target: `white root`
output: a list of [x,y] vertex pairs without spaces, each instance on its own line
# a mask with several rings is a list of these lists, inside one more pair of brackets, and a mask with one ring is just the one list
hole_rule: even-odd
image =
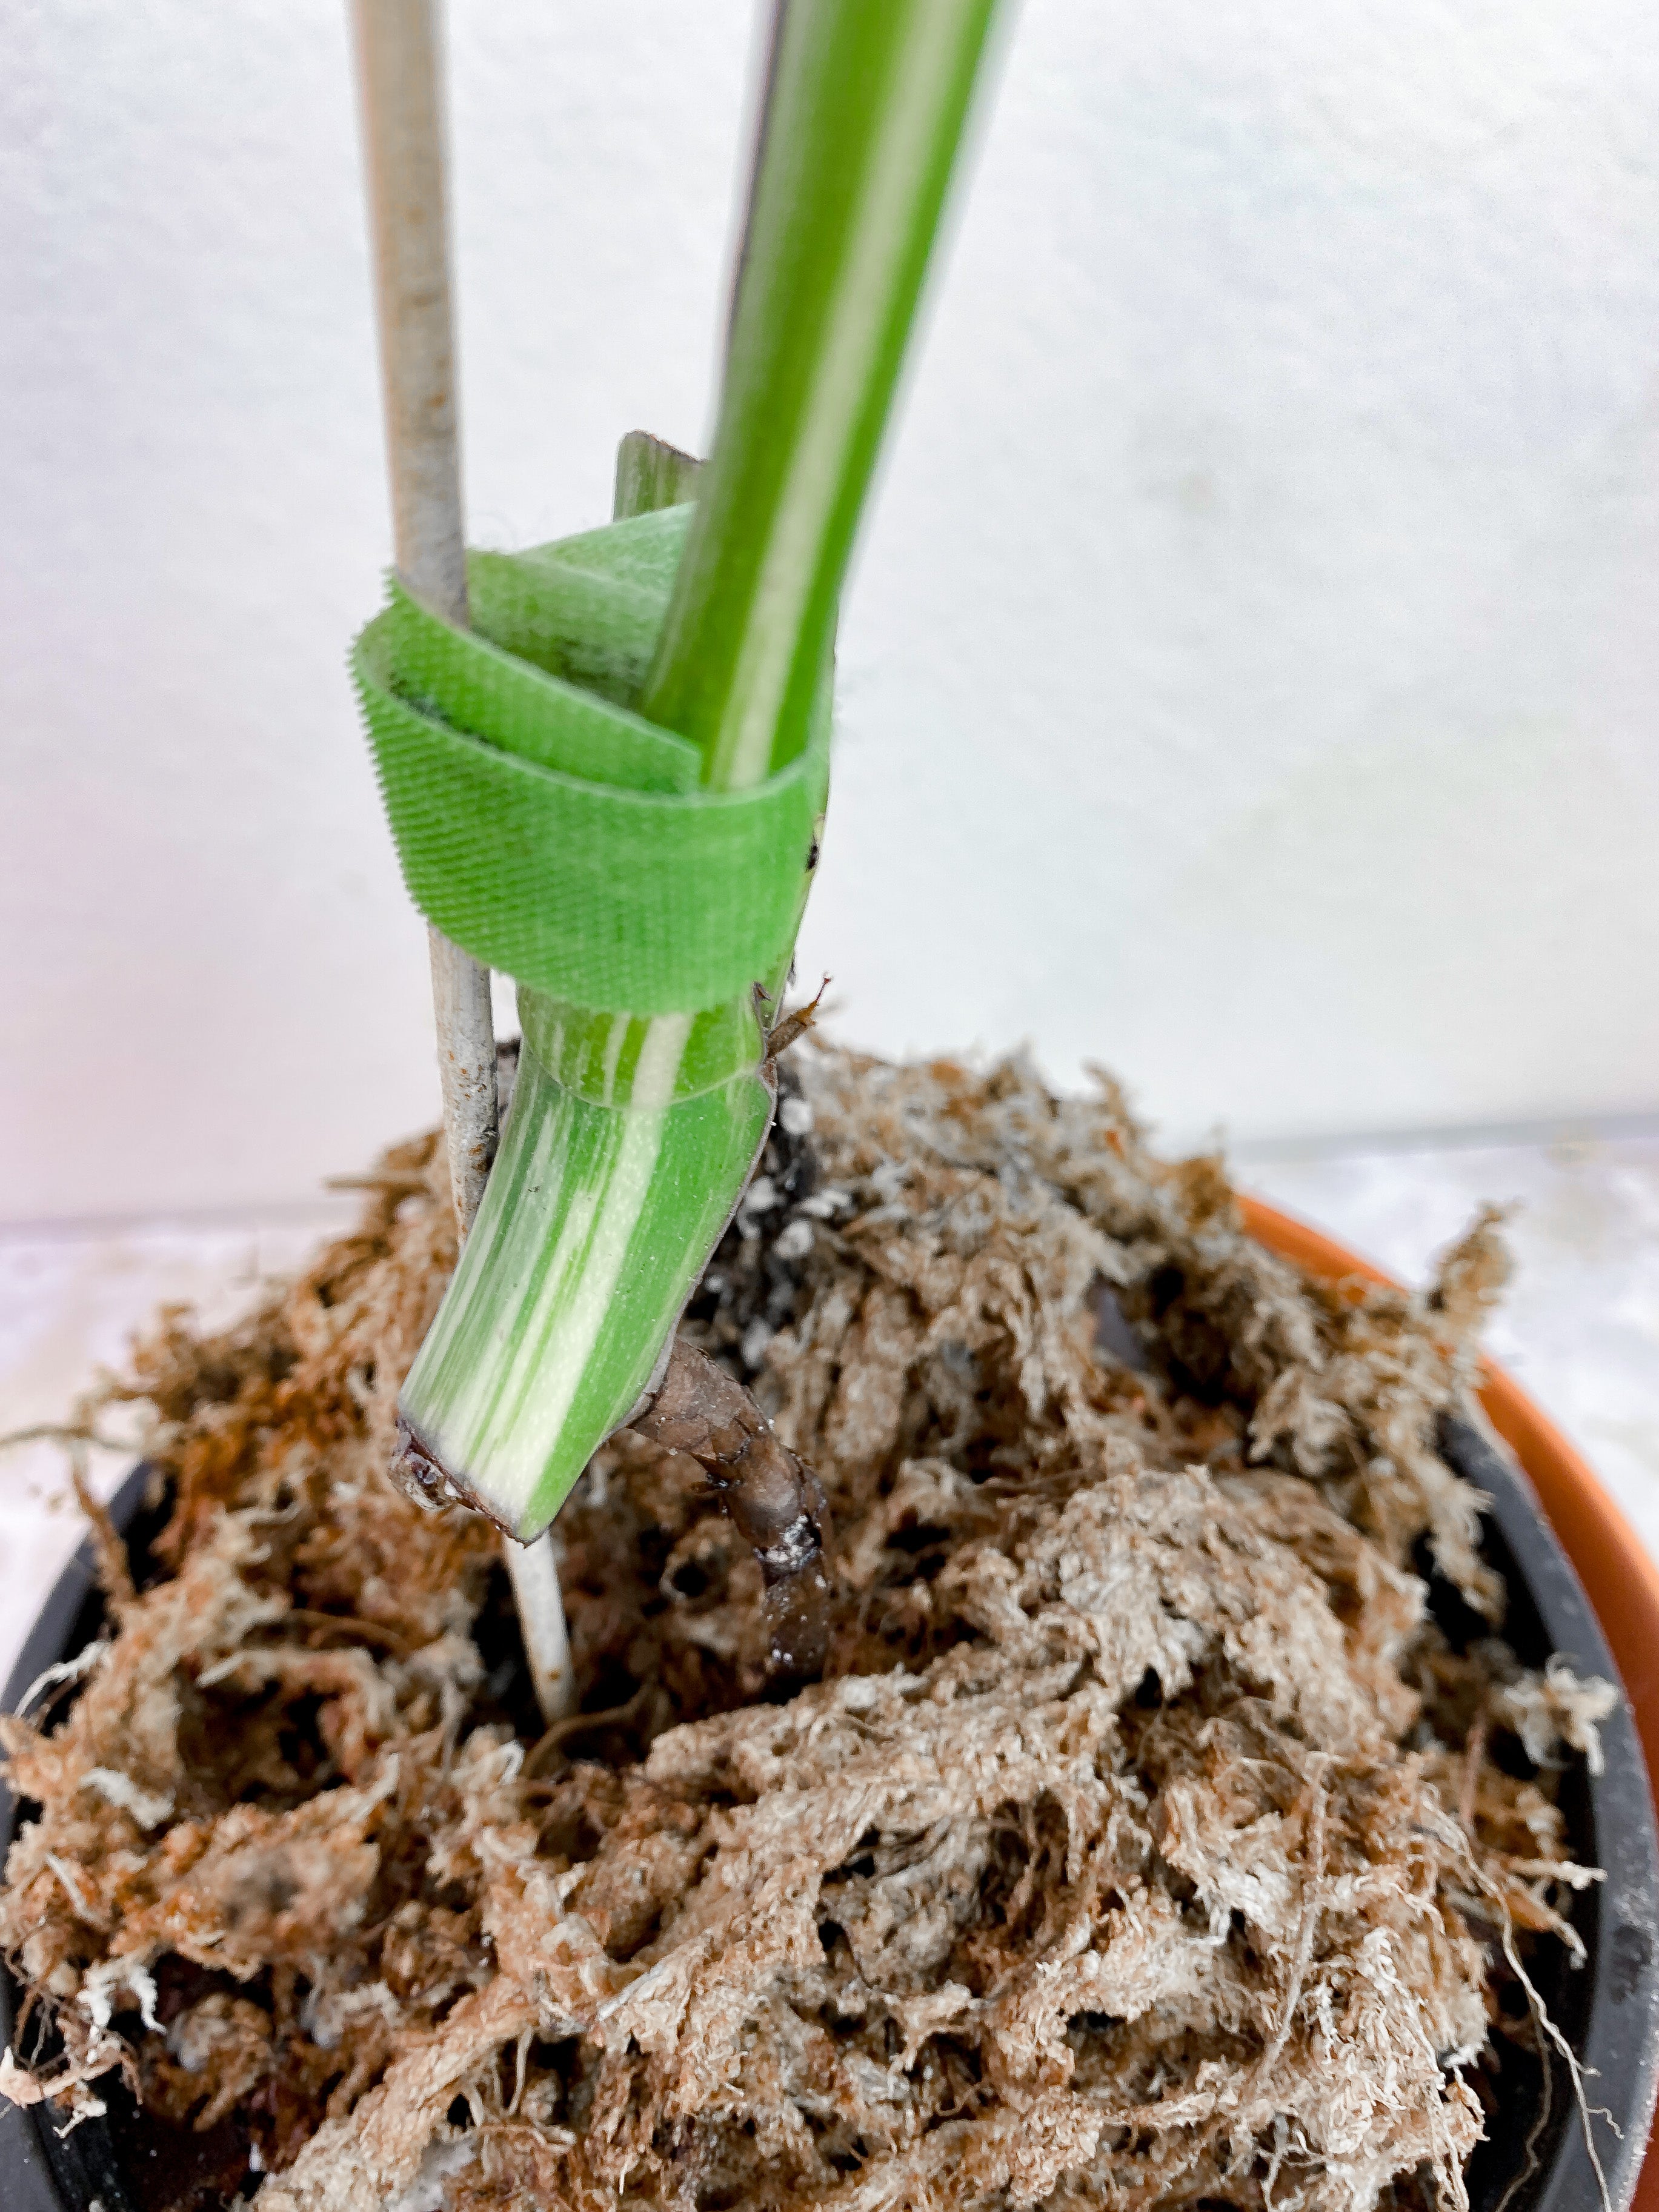
[[549,1726],[575,1711],[575,1680],[551,1530],[526,1546],[504,1539],[503,1553],[512,1583],[527,1657],[541,1713]]

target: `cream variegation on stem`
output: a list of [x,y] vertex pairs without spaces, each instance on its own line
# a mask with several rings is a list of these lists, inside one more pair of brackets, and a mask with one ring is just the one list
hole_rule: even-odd
[[777,1604],[779,1669],[809,1668],[824,1630],[823,1530],[804,1474],[786,1536],[772,1528],[790,1487],[751,1401],[738,1414],[670,1365],[677,1322],[749,1181],[769,1129],[776,1088],[769,1044],[822,834],[836,611],[986,47],[997,0],[842,0],[777,9],[714,453],[702,468],[639,434],[623,444],[612,526],[520,555],[473,556],[473,639],[396,601],[362,635],[356,665],[406,873],[458,933],[519,975],[523,1035],[515,1103],[472,1235],[400,1396],[400,1477],[432,1502],[465,1502],[525,1542],[547,1528],[598,1444],[669,1391],[678,1441],[711,1471],[772,1578],[797,1583]]

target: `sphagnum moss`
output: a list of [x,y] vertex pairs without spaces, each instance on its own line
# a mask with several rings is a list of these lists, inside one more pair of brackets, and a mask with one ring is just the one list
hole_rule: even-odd
[[1412,1548],[1427,1536],[1479,1602],[1502,1601],[1463,1542],[1470,1500],[1433,1449],[1436,1421],[1463,1393],[1502,1254],[1482,1223],[1426,1294],[1340,1302],[1244,1237],[1215,1163],[1158,1164],[1114,1097],[1057,1101],[1023,1066],[895,1068],[807,1045],[752,1201],[724,1244],[684,1333],[752,1381],[783,1438],[821,1470],[839,1534],[825,1679],[781,1704],[770,1698],[761,1569],[691,1462],[629,1434],[600,1453],[567,1510],[565,1573],[585,1717],[545,1741],[505,1675],[489,1531],[466,1516],[424,1516],[388,1493],[382,1468],[398,1384],[453,1253],[446,1172],[429,1142],[391,1156],[362,1226],[239,1331],[200,1341],[176,1318],[137,1357],[174,1517],[62,1727],[5,1723],[15,1786],[40,1802],[0,1890],[0,1939],[65,2052],[9,2090],[82,2109],[118,2065],[156,2114],[218,2130],[265,2169],[264,2212],[371,2212],[443,2166],[453,2212],[569,2205],[1005,2208],[1275,2206],[1308,2212],[1459,2201],[1502,1923],[1559,1932],[1564,1829],[1544,1787],[1507,1775],[1491,1748],[1515,1729],[1589,1740],[1601,1691],[1449,1652],[1426,1620]]

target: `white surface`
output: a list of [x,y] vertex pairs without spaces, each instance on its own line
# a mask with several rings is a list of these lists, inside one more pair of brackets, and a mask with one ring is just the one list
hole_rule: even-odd
[[[105,1371],[123,1372],[134,1332],[147,1328],[163,1304],[193,1305],[206,1326],[223,1326],[248,1303],[262,1280],[295,1270],[323,1235],[350,1219],[356,1206],[337,1202],[283,1216],[215,1223],[153,1222],[54,1234],[0,1234],[0,1437],[73,1418],[76,1400]],[[43,1439],[0,1449],[0,1680],[9,1673],[38,1607],[85,1533],[70,1486],[65,1450],[58,1442]],[[88,1453],[88,1474],[100,1495],[108,1496],[133,1464],[131,1451]],[[100,1433],[116,1439],[136,1433],[131,1408],[111,1407],[100,1415]]]
[[[1659,1103],[1659,631],[1650,618],[1659,465],[1659,15],[1630,0],[1036,0],[1025,10],[846,615],[838,787],[801,963],[833,970],[848,1030],[890,1049],[1034,1039],[1058,1076],[1090,1054],[1121,1067],[1172,1131],[1336,1132],[1633,1109]],[[291,1200],[434,1106],[420,927],[404,904],[341,665],[389,546],[343,9],[337,0],[0,0],[6,652],[0,659],[7,791],[0,845],[8,988],[0,1050],[0,1220]],[[604,517],[616,438],[636,424],[696,447],[706,434],[750,32],[740,0],[456,0],[452,10],[464,415],[473,536],[520,544]]]
[[[1488,1338],[1492,1349],[1583,1449],[1656,1555],[1659,1555],[1659,1133],[1557,1146],[1492,1146],[1239,1160],[1234,1167],[1239,1182],[1312,1221],[1406,1279],[1422,1280],[1435,1253],[1459,1232],[1484,1200],[1517,1203],[1508,1229],[1519,1272]],[[297,1266],[328,1223],[322,1211],[236,1224],[155,1223],[118,1231],[0,1235],[0,1432],[64,1417],[99,1364],[119,1366],[128,1337],[163,1299],[198,1302],[210,1319],[224,1318],[260,1277]],[[0,1680],[8,1673],[35,1608],[82,1534],[57,1448],[42,1442],[0,1455]],[[130,1462],[116,1453],[94,1460],[101,1488],[110,1490]]]
[[1487,1347],[1580,1448],[1656,1557],[1659,1557],[1659,1128],[1644,1134],[1584,1137],[1549,1146],[1509,1144],[1235,1160],[1237,1182],[1327,1231],[1399,1278],[1419,1283],[1433,1260],[1487,1200],[1513,1207],[1504,1230],[1516,1269],[1486,1334]]

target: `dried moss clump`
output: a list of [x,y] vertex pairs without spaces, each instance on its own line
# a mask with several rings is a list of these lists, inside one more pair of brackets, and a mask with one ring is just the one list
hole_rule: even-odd
[[1566,1930],[1561,1820],[1540,1782],[1513,1779],[1488,1754],[1504,1732],[1543,1760],[1563,1736],[1586,1747],[1610,1692],[1524,1673],[1494,1638],[1455,1654],[1425,1613],[1424,1549],[1497,1627],[1503,1593],[1475,1552],[1478,1502],[1435,1450],[1437,1421],[1465,1396],[1477,1323],[1504,1271],[1492,1221],[1480,1221],[1427,1293],[1339,1296],[1251,1243],[1216,1162],[1156,1162],[1115,1093],[1058,1102],[1024,1066],[896,1068],[814,1047],[802,1051],[769,1158],[684,1326],[755,1382],[786,1442],[818,1468],[836,1516],[836,1616],[826,1679],[769,1703],[759,1571],[693,1464],[626,1435],[601,1452],[559,1523],[584,1714],[537,1744],[506,1662],[492,1539],[465,1517],[423,1518],[384,1479],[395,1389],[453,1261],[443,1174],[428,1143],[391,1154],[361,1229],[238,1333],[199,1341],[176,1316],[137,1359],[174,1505],[150,1587],[113,1595],[113,1630],[61,1725],[3,1723],[15,1786],[39,1803],[0,1890],[0,1940],[63,2049],[0,2087],[86,2112],[112,2068],[173,2121],[239,2130],[263,2212],[374,2212],[389,2201],[483,2212],[538,2205],[728,2208],[1232,2207],[1318,2212],[1461,2203],[1504,1929]]

